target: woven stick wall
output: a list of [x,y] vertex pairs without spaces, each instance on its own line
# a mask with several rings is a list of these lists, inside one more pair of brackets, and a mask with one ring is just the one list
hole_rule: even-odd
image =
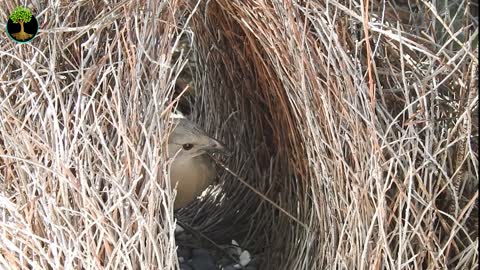
[[[266,253],[265,269],[355,269],[390,268],[402,265],[412,268],[475,268],[477,253],[474,248],[478,242],[475,209],[477,204],[478,162],[476,151],[478,134],[477,117],[478,96],[476,92],[477,46],[476,20],[469,4],[457,2],[435,7],[428,3],[390,1],[379,3],[365,3],[325,1],[286,2],[254,1],[225,1],[217,0],[195,6],[192,29],[196,35],[198,114],[214,127],[220,128],[225,139],[236,152],[227,165],[274,203],[270,203],[260,196],[245,197],[245,186],[237,177],[227,173],[223,184],[225,200],[215,197],[209,200],[222,206],[212,214],[212,207],[206,207],[204,216],[214,217],[199,224],[213,237],[229,236],[247,230],[244,243],[252,249],[263,247]],[[235,221],[228,224],[218,217]]]
[[[173,92],[176,78],[185,64],[185,55],[173,56],[180,48],[181,24],[188,17],[180,2],[80,1],[75,2],[35,1],[29,7],[36,16],[40,25],[40,33],[31,43],[19,45],[9,40],[2,32],[0,44],[0,263],[0,269],[170,269],[178,265],[173,234],[172,197],[166,185],[168,179],[166,158],[163,150],[168,134],[169,99]],[[21,2],[1,0],[0,21],[6,21],[11,10]]]

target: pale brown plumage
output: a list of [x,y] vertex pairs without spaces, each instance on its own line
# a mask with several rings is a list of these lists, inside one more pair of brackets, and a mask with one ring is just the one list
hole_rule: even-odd
[[176,125],[170,136],[168,142],[168,156],[174,159],[170,168],[170,182],[173,189],[176,185],[177,191],[174,205],[174,209],[178,209],[187,205],[200,195],[214,180],[216,176],[215,164],[208,154],[212,152],[224,152],[225,148],[221,143],[209,136],[193,122],[183,118],[175,118]]

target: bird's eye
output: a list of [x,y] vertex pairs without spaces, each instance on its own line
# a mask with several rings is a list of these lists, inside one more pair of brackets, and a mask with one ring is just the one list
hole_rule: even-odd
[[183,149],[185,150],[189,150],[193,148],[193,144],[187,143],[188,144],[183,144]]

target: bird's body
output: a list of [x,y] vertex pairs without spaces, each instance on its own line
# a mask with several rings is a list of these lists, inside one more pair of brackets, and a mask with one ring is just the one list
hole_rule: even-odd
[[174,205],[174,209],[178,209],[187,205],[200,195],[214,180],[216,176],[215,164],[207,153],[218,151],[224,151],[223,145],[216,140],[210,137],[202,130],[192,122],[186,119],[181,118],[176,120],[176,125],[169,138],[168,145],[168,151],[169,157],[173,159],[170,169],[170,178],[171,186],[177,188],[177,192]]
[[206,155],[201,155],[188,160],[173,161],[170,171],[171,186],[177,188],[177,194],[175,199],[174,208],[177,209],[186,206],[203,192],[212,182],[215,179],[216,173],[215,167],[213,161]]

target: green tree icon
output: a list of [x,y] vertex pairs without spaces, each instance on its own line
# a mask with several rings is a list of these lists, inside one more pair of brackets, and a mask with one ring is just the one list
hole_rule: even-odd
[[10,18],[14,23],[19,24],[21,28],[20,32],[14,33],[12,33],[12,35],[15,39],[20,40],[26,40],[32,37],[32,34],[26,33],[24,30],[24,23],[29,23],[32,18],[32,14],[30,10],[28,8],[24,7],[16,7],[15,9],[10,16]]

